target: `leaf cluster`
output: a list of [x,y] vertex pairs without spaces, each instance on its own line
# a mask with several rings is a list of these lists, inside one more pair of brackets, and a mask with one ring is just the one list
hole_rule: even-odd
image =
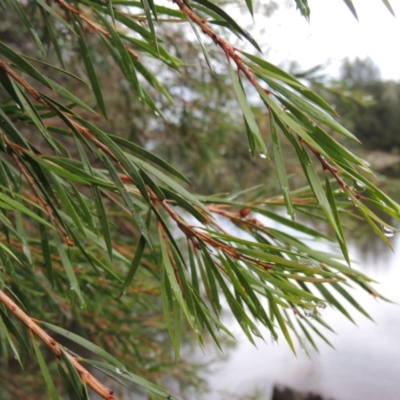
[[[0,221],[0,286],[1,360],[6,363],[13,355],[22,366],[31,358],[36,359],[52,400],[65,393],[72,399],[87,399],[91,390],[110,400],[116,395],[90,372],[95,369],[131,391],[139,387],[161,398],[174,399],[171,393],[152,382],[162,380],[162,373],[179,370],[179,363],[173,367],[165,336],[171,341],[175,360],[179,360],[182,340],[189,330],[201,345],[207,335],[220,347],[222,335],[232,335],[220,319],[225,309],[230,310],[251,342],[261,335],[261,326],[268,328],[274,340],[284,339],[295,353],[294,337],[316,348],[316,336],[330,344],[325,332],[333,329],[320,317],[321,310],[329,304],[351,320],[350,307],[369,317],[350,292],[356,286],[376,297],[381,297],[372,287],[370,278],[350,268],[350,259],[342,222],[343,215],[365,219],[386,243],[395,230],[377,215],[376,209],[399,220],[399,206],[368,179],[369,166],[334,138],[339,135],[356,140],[338,121],[334,109],[302,82],[258,55],[234,48],[224,36],[235,35],[259,50],[256,40],[217,4],[206,0],[190,2],[175,0],[176,7],[155,4],[152,0],[132,1],[59,0],[5,1],[1,4],[5,13],[17,18],[36,50],[29,56],[5,40],[0,40]],[[239,118],[243,119],[250,154],[273,160],[282,197],[271,194],[271,188],[263,185],[232,195],[195,195],[185,174],[150,150],[145,138],[136,142],[106,128],[111,118],[99,70],[112,62],[129,94],[154,114],[154,123],[165,117],[160,98],[173,104],[173,91],[152,68],[161,65],[178,74],[185,63],[166,47],[157,30],[158,24],[187,25],[194,31],[210,70],[217,67],[202,39],[203,34],[223,56],[223,66],[237,101]],[[308,185],[301,189],[291,190],[282,147],[283,140],[292,146]],[[269,126],[265,131],[256,117],[249,93],[251,89],[257,97]],[[332,236],[301,222],[302,214],[329,225]],[[316,250],[314,241],[338,242],[341,255]],[[296,2],[304,16],[309,17],[307,2]],[[56,368],[64,387],[61,391],[53,375]],[[247,0],[248,11],[254,13],[253,3]],[[267,146],[266,133],[271,135],[271,146]],[[224,227],[231,224],[234,234]]]

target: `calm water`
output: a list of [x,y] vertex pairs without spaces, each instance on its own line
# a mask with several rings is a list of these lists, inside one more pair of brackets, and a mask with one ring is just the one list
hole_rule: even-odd
[[[324,310],[323,317],[330,325],[335,327],[337,334],[326,335],[337,350],[332,349],[323,343],[319,343],[320,354],[312,353],[311,360],[302,352],[295,357],[281,339],[281,345],[259,341],[256,348],[247,341],[239,327],[228,323],[238,340],[237,346],[229,351],[224,360],[218,360],[213,363],[206,377],[212,392],[204,397],[208,400],[238,399],[241,395],[249,395],[241,398],[250,399],[250,394],[257,392],[261,394],[257,399],[269,400],[275,383],[280,383],[300,390],[317,392],[338,400],[400,400],[400,305],[378,302],[368,295],[359,292],[356,297],[373,318],[376,323],[370,321],[356,311],[352,312],[358,326],[353,325],[332,308]],[[400,304],[400,236],[393,239],[395,253],[374,241],[363,243],[362,248],[352,248],[352,257],[359,262],[358,268],[381,283],[376,287],[387,297]],[[207,349],[205,353],[196,355],[196,361],[208,361],[217,355],[212,349]]]

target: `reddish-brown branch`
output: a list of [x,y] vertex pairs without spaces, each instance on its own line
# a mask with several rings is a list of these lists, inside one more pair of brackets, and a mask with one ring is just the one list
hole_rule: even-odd
[[362,195],[359,195],[361,194],[355,192],[343,179],[340,175],[338,168],[332,165],[329,161],[310,145],[306,142],[307,145],[310,149],[315,155],[318,159],[324,171],[329,171],[334,178],[335,178],[341,189],[347,191],[352,194],[352,195],[358,199],[362,199]]
[[[211,237],[209,234],[196,227],[189,225],[180,218],[168,203],[166,200],[159,202],[178,226],[195,248],[200,249],[199,241],[201,241],[215,249],[220,251],[232,258],[249,262],[258,265],[267,270],[273,267],[273,265],[262,261],[256,258],[240,253],[236,248]],[[255,224],[253,219],[249,219],[249,223]]]
[[[61,357],[62,346],[58,343],[50,336],[28,315],[4,292],[0,289],[0,301],[22,322],[29,328],[31,332],[37,336],[53,353],[57,357]],[[65,353],[79,374],[83,382],[86,384],[104,399],[109,400],[116,400],[116,398],[111,390],[109,389],[99,381],[87,370],[81,365],[77,358],[66,352]]]
[[[183,0],[172,0],[177,4],[181,11],[197,25],[198,25],[203,32],[213,40],[215,44],[222,48],[226,55],[228,60],[233,60],[237,67],[239,71],[243,73],[252,85],[256,88],[260,86],[253,74],[243,61],[241,57],[237,54],[236,49],[232,46],[226,41],[216,34],[207,24],[204,20],[197,15],[194,11],[189,8]],[[267,89],[262,89],[268,94],[270,93]]]

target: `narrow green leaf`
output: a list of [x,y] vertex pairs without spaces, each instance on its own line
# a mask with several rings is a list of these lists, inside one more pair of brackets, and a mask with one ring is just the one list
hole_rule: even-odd
[[73,34],[75,33],[74,31],[67,21],[58,14],[52,7],[47,4],[46,4],[45,0],[35,0],[41,7],[55,19],[66,28],[69,32]]
[[[8,330],[5,325],[1,316],[0,314],[0,330],[4,335],[7,343],[10,347],[16,360],[17,360],[23,370],[23,366],[20,355],[10,335]],[[6,351],[7,355],[8,351]]]
[[353,296],[351,296],[349,292],[341,285],[337,283],[332,283],[333,288],[339,292],[350,304],[366,317],[371,320],[372,320],[371,316],[367,313],[363,307],[355,300]]
[[36,58],[25,55],[22,55],[23,58],[27,60],[32,61],[39,64],[52,69],[56,71],[66,75],[86,85],[88,84],[83,79],[69,71],[64,68],[66,67],[60,68],[55,65]]
[[146,244],[146,240],[142,235],[141,237],[138,244],[136,248],[135,254],[132,260],[129,271],[122,288],[120,296],[124,295],[127,289],[131,283],[139,267],[143,252]]
[[47,364],[33,335],[32,333],[31,338],[37,360],[43,376],[47,387],[47,389],[52,400],[59,400],[59,397],[55,386],[50,374]]
[[[81,50],[80,54],[83,60],[90,83],[98,105],[102,113],[107,120],[108,118],[107,113],[107,109],[103,98],[101,86],[95,69],[93,63],[88,46],[87,46],[84,33],[81,27],[79,19],[75,16],[75,27],[77,31],[78,42]],[[111,5],[110,7],[112,10],[113,8]]]
[[348,251],[346,244],[343,230],[341,222],[337,208],[336,201],[328,176],[326,175],[325,179],[325,183],[327,198],[328,199],[339,234],[337,237],[340,247],[347,263],[350,267],[350,259]]
[[249,11],[252,17],[254,18],[253,5],[252,0],[246,0],[246,4]]
[[344,2],[352,13],[354,17],[358,20],[358,16],[356,10],[352,1],[353,0],[343,0]]
[[107,248],[110,259],[111,261],[113,257],[113,248],[111,235],[109,223],[109,218],[105,209],[101,195],[100,189],[94,186],[91,186],[92,197],[96,208],[98,217],[100,224],[101,232],[104,238]]
[[77,371],[71,362],[66,352],[62,349],[61,350],[61,355],[63,360],[67,367],[69,374],[69,379],[70,383],[74,389],[76,394],[76,399],[79,400],[90,400],[88,396],[87,395],[87,391],[85,385]]
[[240,81],[233,68],[230,62],[228,60],[229,69],[232,82],[236,95],[249,129],[253,136],[255,141],[259,147],[262,154],[267,158],[268,152],[265,143],[258,126],[253,113],[248,102],[245,94],[240,83]]
[[278,306],[274,297],[272,294],[268,294],[268,299],[271,311],[277,321],[288,344],[295,355],[296,351],[285,321],[282,316]]
[[115,368],[115,367],[108,364],[96,361],[84,359],[82,361],[87,364],[92,366],[97,369],[109,376],[114,380],[131,390],[137,389],[132,384],[140,386],[147,390],[160,396],[165,399],[174,400],[178,400],[177,398],[171,395],[163,389],[158,386],[135,374]]
[[56,34],[53,23],[50,19],[49,15],[48,14],[44,8],[40,7],[40,10],[43,20],[45,26],[45,30],[56,52],[58,58],[63,68],[65,69],[66,67],[65,60],[64,62],[62,47],[61,47]]
[[114,357],[101,348],[96,345],[88,340],[76,334],[65,329],[49,323],[40,320],[40,325],[41,325],[50,330],[72,341],[95,354],[99,357],[111,364],[121,369],[121,370],[125,370],[124,365]]
[[308,4],[308,0],[295,0],[297,7],[297,9],[299,9],[302,15],[309,21],[310,17],[310,8]]
[[30,349],[29,346],[27,342],[21,333],[20,328],[15,325],[13,321],[9,318],[5,311],[1,308],[0,309],[0,318],[2,319],[5,326],[17,340],[22,348],[23,348],[25,352],[30,353]]
[[141,156],[147,160],[152,162],[174,175],[185,182],[190,184],[190,181],[179,171],[159,157],[153,153],[148,151],[142,147],[139,146],[132,142],[120,137],[110,134],[109,137],[116,143],[130,150],[135,153],[135,155]]
[[48,278],[52,285],[54,286],[55,281],[55,277],[53,267],[51,255],[50,242],[50,238],[45,227],[44,226],[40,224],[41,242],[44,264],[47,272]]
[[276,166],[281,188],[285,201],[288,213],[294,221],[295,218],[295,213],[291,201],[290,194],[289,185],[286,173],[284,159],[282,152],[281,144],[274,119],[273,113],[269,113],[270,125],[270,129],[272,138],[275,161]]
[[[137,93],[139,98],[144,99],[143,95],[143,91],[137,76],[135,70],[132,60],[131,54],[127,50],[123,43],[119,34],[108,22],[106,18],[100,13],[96,11],[96,14],[105,26],[108,31],[111,35],[111,39],[107,37],[104,37],[104,43],[108,44],[108,48],[111,53],[114,57],[125,76],[128,81],[130,82]],[[112,46],[110,47],[110,43]]]
[[326,156],[325,150],[319,146],[299,123],[291,116],[281,109],[279,105],[268,95],[261,89],[257,89],[260,96],[270,111],[274,112],[276,122],[278,123],[284,133],[289,131],[284,127],[286,126],[291,129],[308,143],[312,145],[314,149],[322,155]]
[[54,149],[57,153],[58,149],[52,138],[47,131],[42,120],[33,104],[32,103],[29,98],[24,92],[24,91],[20,89],[19,85],[12,81],[12,86],[13,84],[14,91],[18,97],[23,109],[30,118],[34,124],[39,130],[53,149]]
[[133,159],[141,168],[156,176],[158,178],[164,183],[171,187],[171,189],[175,190],[182,198],[186,199],[190,202],[197,206],[208,214],[210,213],[205,207],[195,196],[185,189],[180,185],[169,177],[160,171],[149,164],[144,162],[141,160],[129,155],[129,157]]
[[384,4],[392,15],[395,16],[394,10],[393,9],[389,1],[390,0],[382,0]]
[[212,66],[211,59],[207,49],[206,48],[200,35],[195,25],[192,20],[188,17],[186,17],[188,22],[192,29],[199,43],[201,48],[207,64],[212,74],[213,73],[214,73]]
[[4,42],[0,41],[0,54],[6,57],[16,65],[20,69],[46,86],[51,88],[48,79],[29,63],[19,54],[5,44]]
[[[5,203],[3,204],[0,203],[0,208],[4,208],[8,209],[17,210],[28,216],[32,218],[38,222],[47,226],[50,228],[54,229],[53,225],[51,224],[47,221],[43,219],[35,213],[17,201],[9,197],[3,193],[0,193],[0,201]],[[37,208],[39,208],[40,211],[44,213],[44,211],[40,207],[35,204]]]
[[152,10],[154,17],[154,18],[157,22],[157,15],[156,10],[154,6],[154,4],[152,0],[140,0],[141,2],[146,15],[146,20],[149,26],[151,32],[153,36],[153,38],[156,48],[158,48],[158,43],[157,36],[155,30],[153,19],[151,12]]
[[56,176],[50,172],[49,175],[53,183],[59,199],[61,204],[64,206],[66,212],[71,218],[74,222],[75,226],[82,232],[85,237],[86,233],[80,216],[76,212],[66,188],[63,187]]
[[317,289],[328,302],[336,308],[353,323],[355,324],[354,320],[348,312],[343,306],[329,291],[325,286],[325,285],[318,283],[316,283],[315,286]]
[[22,22],[25,26],[30,35],[38,48],[42,54],[45,54],[45,50],[37,31],[33,25],[32,24],[30,20],[26,15],[19,2],[11,2],[12,6],[19,16]]
[[189,323],[193,323],[191,320],[191,316],[187,308],[187,305],[183,297],[182,290],[175,274],[174,266],[172,264],[168,254],[167,246],[163,237],[160,229],[159,231],[159,235],[163,267],[165,269],[168,280],[175,298],[177,300]]
[[276,90],[283,95],[290,101],[299,107],[300,110],[307,113],[322,123],[345,136],[350,138],[359,142],[359,141],[355,136],[336,121],[327,113],[322,109],[305,99],[301,97],[292,91],[279,84],[275,81],[266,77],[265,80],[272,88]]
[[81,307],[86,309],[86,304],[79,287],[79,285],[72,266],[71,261],[64,248],[64,246],[61,242],[57,234],[53,236],[57,249],[59,255],[61,259],[62,264],[65,270],[70,286],[70,291],[74,292],[77,296]]

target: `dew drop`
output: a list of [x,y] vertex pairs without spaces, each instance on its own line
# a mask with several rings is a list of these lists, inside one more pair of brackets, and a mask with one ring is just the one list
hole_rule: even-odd
[[358,193],[363,193],[365,191],[367,187],[366,186],[363,182],[356,180],[354,182],[354,191]]
[[261,152],[260,155],[259,153],[260,158],[265,159],[267,158],[267,155],[266,154]]
[[193,315],[190,317],[191,321],[195,321],[195,317]]
[[364,160],[363,161],[363,165],[368,168],[372,165],[368,162],[369,161]]
[[327,304],[323,302],[321,302],[317,304],[317,307],[320,309],[325,309],[327,306]]
[[316,317],[318,316],[318,312],[316,308],[307,308],[309,309],[305,309],[304,313],[305,317],[312,318]]
[[116,368],[115,371],[116,373],[121,375],[122,373],[120,369],[118,368]]
[[390,238],[394,236],[395,236],[396,232],[396,231],[386,226],[382,226],[382,228],[383,232],[386,237]]
[[311,268],[316,268],[320,266],[320,263],[318,261],[310,259],[311,258],[302,258],[299,260],[299,264],[301,264],[307,266]]
[[307,317],[311,317],[313,314],[313,310],[311,309],[306,309],[304,312],[305,316]]

